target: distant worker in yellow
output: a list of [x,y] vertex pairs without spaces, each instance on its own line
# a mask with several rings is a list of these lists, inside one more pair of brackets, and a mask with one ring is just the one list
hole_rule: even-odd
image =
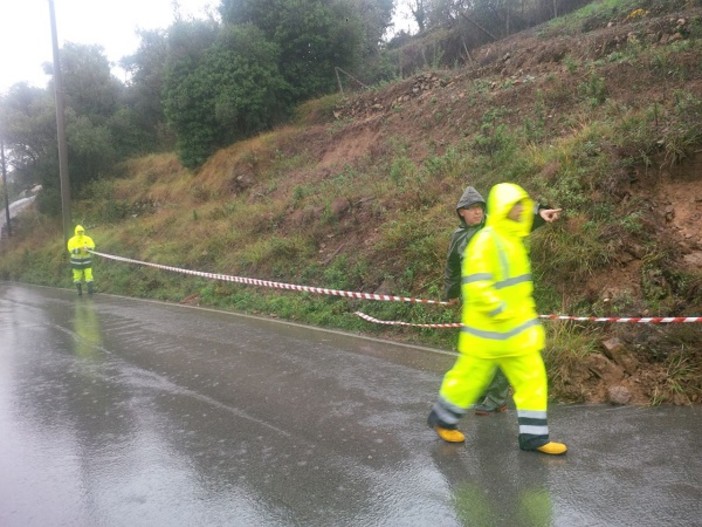
[[78,224],[75,228],[75,235],[68,240],[67,245],[68,252],[70,253],[73,281],[77,289],[78,295],[82,295],[82,282],[85,281],[89,295],[94,293],[94,282],[92,270],[92,258],[89,250],[95,250],[95,244],[91,237],[86,235],[84,227]]

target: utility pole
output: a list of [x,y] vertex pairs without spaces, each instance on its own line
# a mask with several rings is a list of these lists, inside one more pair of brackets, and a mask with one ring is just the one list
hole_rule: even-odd
[[62,74],[59,57],[58,39],[56,28],[56,20],[53,0],[49,0],[53,49],[54,82],[58,146],[60,186],[63,224],[64,242],[67,242],[70,236],[71,228],[70,189],[70,183],[68,169],[67,146],[65,130],[64,96]]
[[9,192],[7,184],[6,169],[5,157],[4,152],[4,141],[0,139],[0,163],[2,166],[2,171],[3,187],[5,199],[6,222],[8,238],[11,237],[11,226],[9,206]]

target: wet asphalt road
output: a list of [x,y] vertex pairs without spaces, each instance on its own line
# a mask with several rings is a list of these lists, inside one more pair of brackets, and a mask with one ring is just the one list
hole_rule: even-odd
[[702,526],[702,408],[647,408],[596,406],[553,406],[549,414],[552,437],[568,442],[570,453],[556,458],[517,450],[517,426],[514,412],[488,418],[468,416],[462,426],[469,436],[466,445],[444,445],[423,423],[445,370],[453,363],[453,354],[360,338],[256,318],[103,295],[78,298],[73,291],[0,283],[0,526],[489,526],[504,527],[559,526]]

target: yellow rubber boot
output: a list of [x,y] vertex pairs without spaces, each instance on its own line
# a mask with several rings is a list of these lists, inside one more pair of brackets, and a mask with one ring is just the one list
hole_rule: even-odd
[[450,443],[460,443],[465,441],[465,436],[460,430],[456,429],[450,429],[439,426],[434,426],[433,428],[439,437],[443,440]]
[[460,443],[465,441],[465,436],[461,431],[457,429],[455,425],[449,428],[439,418],[434,409],[433,408],[427,418],[427,423],[430,428],[434,430],[441,439],[450,443]]
[[567,453],[567,447],[565,444],[556,442],[550,442],[536,448],[536,451],[546,454],[551,455],[561,455]]

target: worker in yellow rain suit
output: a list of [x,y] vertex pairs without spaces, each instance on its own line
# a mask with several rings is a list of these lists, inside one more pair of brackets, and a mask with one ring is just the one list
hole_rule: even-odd
[[428,417],[428,423],[444,441],[455,443],[465,441],[465,435],[456,428],[458,421],[474,403],[493,377],[497,368],[501,368],[513,388],[519,426],[519,445],[521,449],[555,455],[566,453],[567,448],[564,444],[550,441],[547,420],[547,379],[541,351],[545,343],[545,334],[535,309],[530,261],[524,239],[530,232],[533,219],[533,203],[524,189],[512,183],[500,183],[491,189],[488,199],[488,218],[485,227],[473,237],[466,249],[462,265],[462,326],[458,341],[459,358],[443,379],[438,398]]
[[75,226],[75,235],[68,240],[67,245],[68,252],[70,253],[73,281],[76,287],[78,294],[82,296],[82,281],[85,281],[89,294],[93,294],[94,290],[94,282],[92,270],[92,259],[89,250],[95,250],[95,244],[91,237],[87,236],[84,228],[80,225]]

